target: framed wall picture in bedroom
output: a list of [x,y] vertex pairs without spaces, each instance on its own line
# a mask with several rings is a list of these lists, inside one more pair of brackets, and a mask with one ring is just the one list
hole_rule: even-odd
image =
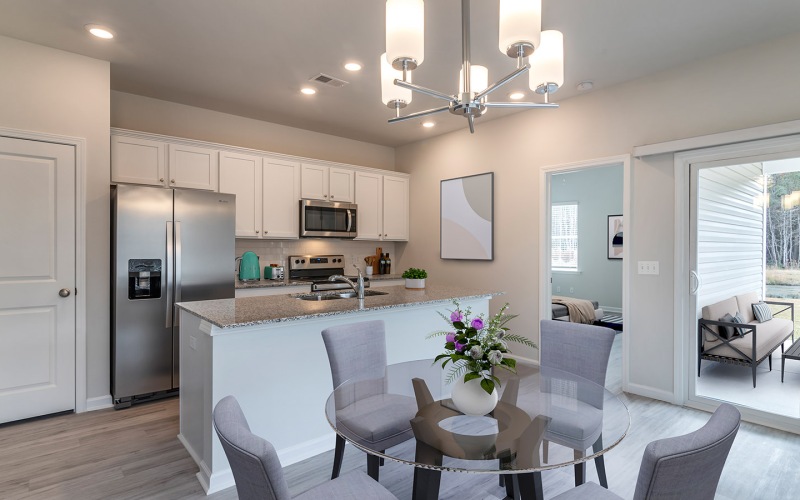
[[493,173],[486,173],[446,180],[442,180],[440,186],[440,258],[445,259],[476,260],[493,260]]
[[608,215],[608,259],[622,259],[624,254],[623,238],[624,232],[623,215]]

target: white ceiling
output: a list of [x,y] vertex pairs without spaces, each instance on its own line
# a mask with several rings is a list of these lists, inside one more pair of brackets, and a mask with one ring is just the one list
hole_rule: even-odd
[[[394,147],[467,126],[465,119],[445,113],[434,116],[438,126],[424,130],[418,120],[388,125],[392,112],[381,103],[378,58],[384,50],[384,1],[377,0],[0,0],[0,34],[110,61],[112,89]],[[555,96],[556,102],[576,95],[575,84],[592,79],[597,89],[651,74],[674,66],[800,31],[800,0],[543,0],[543,29],[560,29],[565,37],[566,84]],[[427,0],[426,5],[426,61],[414,73],[414,82],[447,93],[456,93],[460,59],[460,0]],[[491,83],[514,69],[514,62],[497,49],[497,0],[472,0],[472,62],[489,67]],[[320,71],[351,82],[343,88],[320,87],[315,97],[302,96],[297,90]],[[111,42],[89,36],[82,27],[89,22],[110,26],[118,36]],[[413,112],[443,105],[441,101],[417,94],[407,111]],[[360,73],[349,73],[341,67],[346,60],[359,60],[365,67]],[[515,111],[494,109],[478,121],[476,133],[480,133],[480,123]],[[508,92],[497,91],[493,100],[504,100]],[[508,86],[527,86],[526,76]],[[743,96],[753,95],[752,89],[742,89]],[[555,110],[532,110],[537,113],[551,113]]]

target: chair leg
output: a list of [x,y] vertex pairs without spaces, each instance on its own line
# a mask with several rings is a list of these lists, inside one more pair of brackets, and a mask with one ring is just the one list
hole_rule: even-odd
[[784,380],[784,376],[785,360],[786,358],[782,356],[781,363],[781,381],[783,384]]
[[370,477],[372,477],[375,481],[379,481],[379,471],[380,457],[371,454],[367,454],[367,472]]
[[[379,464],[380,466],[384,466],[385,465],[385,461],[384,457],[380,457]],[[385,453],[385,450],[380,450],[380,451],[382,454]]]
[[[585,462],[581,462],[574,465],[575,473],[575,486],[578,487],[586,482],[586,466]],[[574,450],[574,458],[577,460],[584,457],[584,451]]]
[[769,371],[772,371],[772,353],[770,353],[769,358]]
[[543,463],[547,463],[548,461],[549,445],[549,441],[543,439],[542,444],[542,449]]
[[[604,488],[608,489],[608,485],[606,473],[604,463],[604,455],[599,455],[594,459],[600,484]],[[593,452],[597,453],[603,449],[602,440],[602,434],[598,439],[593,445]]]
[[335,479],[339,476],[341,469],[343,459],[343,455],[346,441],[343,437],[337,434],[336,438],[333,467],[331,479]]
[[752,366],[752,370],[753,386],[755,389],[756,385],[756,372],[757,366],[755,362],[752,362],[751,364]]

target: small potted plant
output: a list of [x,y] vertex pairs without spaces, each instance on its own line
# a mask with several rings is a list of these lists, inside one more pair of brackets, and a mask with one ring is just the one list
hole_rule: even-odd
[[405,288],[410,289],[425,289],[425,280],[427,277],[427,273],[424,269],[410,268],[403,272],[402,276],[405,280]]

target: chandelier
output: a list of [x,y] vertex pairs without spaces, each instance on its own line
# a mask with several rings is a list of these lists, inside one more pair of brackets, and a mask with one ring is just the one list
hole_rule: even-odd
[[[559,105],[549,102],[549,95],[557,91],[563,84],[563,35],[558,31],[541,31],[541,0],[499,0],[499,50],[516,61],[516,69],[494,83],[488,85],[488,71],[486,67],[472,64],[470,60],[470,0],[462,0],[462,66],[459,77],[459,90],[457,94],[447,94],[412,83],[410,73],[424,61],[424,0],[386,0],[386,53],[381,55],[382,102],[395,111],[395,117],[387,120],[392,123],[413,119],[446,111],[467,118],[470,132],[474,134],[474,120],[482,115],[490,108],[555,108]],[[529,85],[533,91],[544,96],[544,102],[488,102],[489,95],[525,73],[529,73]],[[401,116],[399,111],[409,104],[415,91],[448,102],[444,106]]]

